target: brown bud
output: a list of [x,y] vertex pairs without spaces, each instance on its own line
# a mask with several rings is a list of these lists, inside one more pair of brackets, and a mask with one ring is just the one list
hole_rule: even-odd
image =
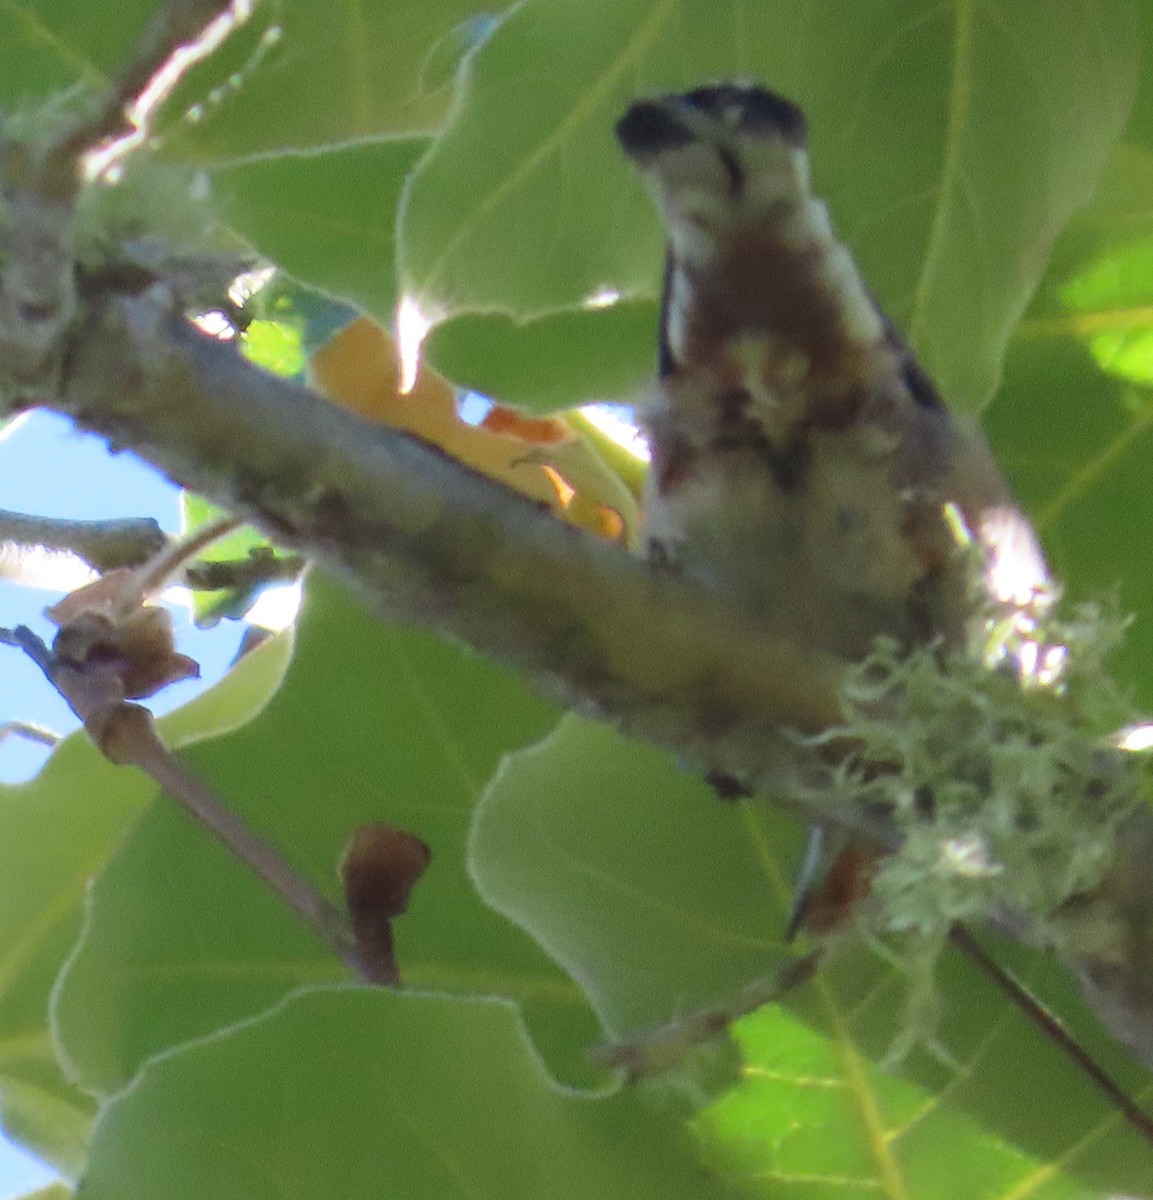
[[347,845],[340,870],[348,908],[354,918],[361,913],[378,915],[390,918],[400,915],[406,910],[412,888],[428,866],[431,856],[429,848],[423,841],[408,832],[382,822],[375,822],[357,827]]
[[431,857],[429,847],[416,836],[380,821],[358,827],[353,833],[341,862],[340,873],[363,973],[372,981],[392,986],[399,985],[399,975],[393,951],[391,920],[406,910],[412,889],[427,867]]

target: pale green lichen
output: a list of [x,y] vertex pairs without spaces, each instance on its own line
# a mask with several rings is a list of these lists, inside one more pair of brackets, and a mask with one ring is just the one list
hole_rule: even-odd
[[874,902],[862,917],[876,933],[914,931],[930,939],[942,937],[953,923],[1008,916],[1034,931],[1069,898],[1094,888],[1113,860],[1118,826],[1142,799],[1143,760],[1118,748],[1115,733],[1132,719],[1131,709],[1103,664],[1120,639],[1126,623],[1101,605],[1082,605],[1066,619],[1042,613],[1017,640],[1041,649],[1029,659],[1048,658],[1052,675],[1044,684],[1021,670],[1023,644],[1007,649],[1003,623],[984,618],[986,635],[978,653],[932,646],[907,652],[891,641],[881,639],[870,656],[851,671],[843,692],[847,734],[857,748],[837,769],[835,787],[847,803],[890,814],[900,844],[882,860],[872,887]]
[[826,813],[832,800],[867,815],[890,834],[867,900],[853,911],[855,928],[894,962],[907,981],[905,1014],[886,1061],[897,1063],[916,1045],[942,1055],[935,1039],[938,999],[932,982],[935,965],[955,923],[999,925],[1036,944],[1059,947],[1062,905],[1093,892],[1116,861],[1121,824],[1147,799],[1148,758],[1122,750],[1118,733],[1135,720],[1131,705],[1105,666],[1128,625],[1109,605],[1078,605],[1064,618],[1047,600],[1030,611],[982,608],[973,624],[978,633],[969,649],[931,646],[910,650],[880,639],[869,657],[850,671],[842,692],[847,724],[830,735],[855,747],[838,765],[820,799]]

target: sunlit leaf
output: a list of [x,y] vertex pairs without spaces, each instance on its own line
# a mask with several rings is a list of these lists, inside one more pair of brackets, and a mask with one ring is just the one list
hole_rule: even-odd
[[[492,419],[475,426],[461,419],[455,389],[432,368],[422,367],[411,390],[401,391],[401,369],[394,341],[385,329],[362,317],[311,356],[311,374],[318,387],[334,401],[366,418],[412,433],[472,467],[535,500],[549,505],[563,518],[611,538],[626,539],[636,524],[633,496],[590,446],[560,420],[548,423],[549,436],[541,438],[542,422],[526,422],[509,413],[499,428]],[[617,514],[617,523],[597,519],[601,512]]]
[[[216,590],[197,590],[192,593],[191,602],[194,619],[199,626],[210,627],[225,618],[240,619],[249,611],[267,585],[268,578],[278,573],[274,569],[276,560],[285,557],[251,526],[243,526],[211,544],[200,557],[199,561],[205,563],[227,562],[241,564],[255,562],[263,566],[258,575],[264,577],[262,581]],[[186,533],[225,516],[223,510],[194,493],[181,494],[182,525]]]
[[[901,1000],[886,988],[858,1008],[841,1008],[830,1037],[784,1009],[767,1008],[741,1023],[736,1032],[747,1063],[743,1083],[703,1113],[697,1124],[721,1171],[767,1197],[835,1197],[849,1188],[882,1195],[904,1195],[922,1200],[950,1200],[957,1196],[1035,1196],[1055,1200],[1095,1200],[1106,1195],[1141,1195],[1147,1175],[1148,1146],[1120,1121],[1034,1027],[999,1007],[991,985],[974,975],[971,963],[950,963],[942,978],[946,1011],[942,1033],[950,1050],[966,1049],[956,1069],[929,1062],[910,1062],[899,1074],[880,1070],[862,1053],[859,1038],[871,1011]],[[835,992],[817,985],[818,1003],[829,1015],[839,1012]]]
[[285,323],[263,320],[255,320],[245,329],[243,337],[245,352],[252,360],[273,373],[287,377],[292,377],[303,373],[306,361],[299,332]]
[[25,1193],[19,1200],[70,1200],[74,1193],[72,1189],[62,1182],[57,1181],[50,1184],[33,1192]]
[[[1025,338],[1053,340],[1062,337],[1080,340],[1088,347],[1100,369],[1114,378],[1140,384],[1153,384],[1153,233],[1137,238],[1112,243],[1062,283],[1056,293],[1055,315],[1038,315],[1025,322],[1020,333]],[[1148,213],[1147,224],[1153,229],[1153,209]]]

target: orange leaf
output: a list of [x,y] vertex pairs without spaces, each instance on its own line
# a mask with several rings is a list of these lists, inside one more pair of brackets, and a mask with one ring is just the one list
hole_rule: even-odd
[[564,509],[543,465],[527,456],[523,439],[465,423],[458,414],[455,391],[446,379],[427,367],[422,367],[414,390],[402,396],[398,391],[399,370],[395,344],[388,332],[367,318],[359,317],[313,355],[310,364],[313,381],[330,400],[366,418],[413,434],[442,448],[449,455],[531,498],[546,503],[558,513]]
[[628,541],[637,522],[632,493],[563,417],[531,418],[496,404],[480,425],[471,425],[460,418],[454,387],[428,366],[421,367],[415,387],[408,394],[399,393],[399,366],[395,343],[388,331],[363,316],[352,322],[312,356],[310,366],[313,382],[332,401],[365,418],[410,433],[436,445],[456,459],[542,504],[572,523],[609,539]]
[[570,440],[574,437],[572,430],[562,419],[555,417],[534,418],[526,416],[504,405],[495,404],[480,424],[485,428],[493,432],[516,437],[533,445],[553,445]]

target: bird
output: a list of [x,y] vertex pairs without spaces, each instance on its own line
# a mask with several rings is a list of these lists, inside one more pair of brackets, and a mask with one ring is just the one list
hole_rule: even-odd
[[[652,457],[643,504],[643,540],[652,563],[696,580],[755,613],[776,633],[854,663],[866,658],[879,636],[903,646],[964,645],[974,610],[971,560],[956,551],[966,537],[986,549],[985,587],[1001,603],[1030,604],[1048,580],[1043,554],[976,423],[950,410],[897,327],[880,307],[847,247],[835,236],[827,205],[812,192],[806,116],[794,102],[755,83],[725,82],[633,102],[616,125],[616,136],[654,202],[668,235],[655,380],[638,409]],[[867,889],[868,861],[857,846],[821,847],[819,830],[810,846],[809,867],[823,877],[843,908]],[[803,881],[790,926],[831,920],[815,883]]]

